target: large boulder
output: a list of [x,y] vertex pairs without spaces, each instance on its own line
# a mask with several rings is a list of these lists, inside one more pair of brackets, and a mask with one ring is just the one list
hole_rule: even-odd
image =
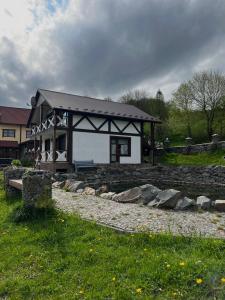
[[85,188],[82,194],[86,195],[90,195],[95,196],[96,194],[96,193],[95,189],[94,189],[90,187],[85,187]]
[[219,211],[225,212],[225,200],[216,200],[214,204],[214,208]]
[[109,193],[104,193],[100,194],[100,197],[104,199],[111,200],[112,198],[116,193],[114,192],[107,192]]
[[112,198],[113,201],[124,203],[134,203],[141,202],[143,201],[142,192],[140,188],[139,187],[135,187],[133,188],[115,195]]
[[156,197],[161,190],[153,185],[149,184],[147,184],[140,186],[140,187],[142,194],[143,200],[143,204],[146,205],[151,201],[156,198]]
[[84,182],[82,181],[76,181],[71,179],[67,179],[69,180],[66,180],[64,187],[64,188],[66,191],[75,192],[80,189],[84,189]]
[[156,201],[158,201],[157,207],[170,208],[175,208],[179,199],[181,199],[182,195],[183,194],[179,191],[174,189],[169,189],[159,192],[157,196],[156,197]]
[[179,199],[176,205],[175,210],[185,210],[190,208],[194,206],[195,205],[195,201],[194,200],[187,197],[185,197],[180,199]]
[[201,196],[197,197],[197,203],[196,203],[199,209],[200,208],[206,210],[210,208],[211,204],[211,201],[208,197],[204,196]]

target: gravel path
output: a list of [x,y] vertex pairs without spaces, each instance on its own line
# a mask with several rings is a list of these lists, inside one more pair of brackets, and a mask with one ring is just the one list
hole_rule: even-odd
[[153,232],[170,232],[176,235],[198,235],[209,237],[225,238],[225,213],[212,212],[204,212],[200,213],[196,212],[179,212],[150,208],[136,204],[125,204],[103,199],[99,197],[82,195],[64,191],[60,189],[53,189],[53,197],[56,202],[56,207],[66,212],[75,213],[79,214],[83,219],[94,220],[98,223],[102,223],[108,226],[127,231],[134,231],[134,232],[146,230]]

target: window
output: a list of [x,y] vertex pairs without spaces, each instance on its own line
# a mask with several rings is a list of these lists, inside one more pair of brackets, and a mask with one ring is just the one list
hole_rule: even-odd
[[5,137],[15,137],[15,134],[16,130],[14,129],[3,129],[3,131],[2,136]]
[[31,130],[26,130],[26,138],[30,138],[31,136]]
[[118,162],[120,161],[120,157],[127,157],[131,156],[131,138],[114,137],[114,136],[110,138],[111,156],[111,162]]

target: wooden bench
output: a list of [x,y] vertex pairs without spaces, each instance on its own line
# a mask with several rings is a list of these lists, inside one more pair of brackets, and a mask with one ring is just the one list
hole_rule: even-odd
[[85,161],[74,161],[75,169],[76,173],[79,169],[83,169],[96,168],[96,167],[93,160],[87,160]]
[[9,179],[9,184],[10,186],[15,188],[15,189],[23,191],[22,190],[23,186],[22,181],[22,179],[11,179],[10,181]]

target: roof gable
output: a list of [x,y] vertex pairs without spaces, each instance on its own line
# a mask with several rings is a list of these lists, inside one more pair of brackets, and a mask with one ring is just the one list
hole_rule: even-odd
[[0,123],[3,124],[22,125],[26,125],[29,117],[30,111],[30,109],[21,108],[11,107],[0,106]]

